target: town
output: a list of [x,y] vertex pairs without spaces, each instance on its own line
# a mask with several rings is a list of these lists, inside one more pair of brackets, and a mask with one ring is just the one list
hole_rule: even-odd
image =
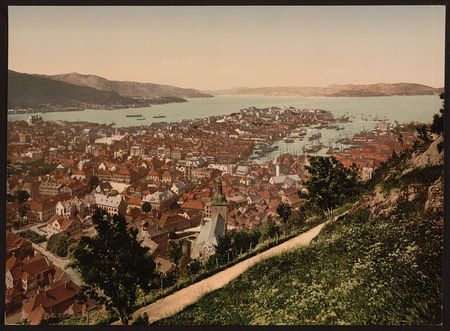
[[[176,241],[189,259],[203,261],[213,254],[218,238],[228,230],[249,231],[262,227],[269,217],[275,217],[280,204],[288,205],[293,209],[299,209],[304,202],[299,194],[308,178],[308,156],[324,150],[348,167],[356,165],[363,180],[370,179],[374,170],[393,155],[411,147],[416,137],[415,123],[392,123],[380,119],[375,129],[361,132],[343,141],[340,148],[330,148],[320,143],[322,129],[339,130],[352,120],[347,117],[334,118],[330,111],[289,107],[249,108],[228,115],[181,121],[176,123],[154,123],[150,125],[120,128],[111,125],[81,122],[45,121],[38,115],[31,115],[27,121],[8,122],[8,136],[6,304],[7,321],[15,324],[25,320],[34,325],[54,316],[83,315],[102,306],[93,300],[80,301],[77,296],[83,283],[80,277],[70,266],[70,253],[80,236],[95,236],[91,215],[97,207],[112,215],[123,215],[129,226],[137,229],[141,245],[149,248],[161,274],[170,275],[179,267],[168,256]],[[314,130],[308,139],[317,141],[316,145],[299,153],[280,153],[271,161],[257,163],[259,158],[277,150],[276,141],[290,142],[303,139],[310,130]],[[69,239],[70,245],[62,250],[54,249],[56,238],[63,234]]]

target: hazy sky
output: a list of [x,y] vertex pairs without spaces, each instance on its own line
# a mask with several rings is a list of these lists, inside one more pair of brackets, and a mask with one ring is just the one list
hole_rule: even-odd
[[445,8],[441,6],[349,7],[246,7],[9,7],[9,68],[20,72],[54,74],[73,72],[96,74],[110,79],[149,82],[204,89],[216,89],[240,86],[321,86],[350,83],[359,84],[383,82],[413,82],[439,87],[444,85]]

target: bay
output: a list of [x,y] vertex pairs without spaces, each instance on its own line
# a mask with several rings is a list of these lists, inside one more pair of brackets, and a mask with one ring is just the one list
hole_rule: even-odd
[[[217,96],[219,97],[189,99],[189,102],[157,105],[151,107],[108,110],[91,110],[67,112],[52,112],[39,114],[46,120],[84,121],[108,124],[115,122],[115,127],[125,127],[145,125],[157,122],[176,122],[185,119],[191,119],[230,114],[244,108],[250,107],[291,106],[302,108],[317,108],[331,111],[337,117],[347,114],[386,118],[391,121],[405,122],[410,121],[431,122],[433,114],[437,113],[442,104],[438,96],[400,96],[378,97],[306,97],[284,96]],[[9,121],[26,120],[31,114],[12,114],[7,116]],[[145,119],[141,121],[125,115],[142,114]],[[153,118],[160,115],[166,118]]]

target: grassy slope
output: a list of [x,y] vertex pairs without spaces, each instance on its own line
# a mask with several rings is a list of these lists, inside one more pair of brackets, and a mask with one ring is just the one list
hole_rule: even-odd
[[[327,226],[310,246],[262,262],[222,289],[206,295],[196,304],[170,318],[157,322],[162,325],[191,325],[302,324],[355,324],[359,325],[376,324],[435,324],[441,322],[441,291],[442,213],[424,214],[423,208],[427,195],[426,187],[410,202],[402,202],[387,216],[378,216],[370,218],[368,208],[363,207],[355,211],[341,221]],[[415,180],[423,185],[423,175],[430,173],[426,169],[412,178],[408,175],[408,183],[413,185]]]

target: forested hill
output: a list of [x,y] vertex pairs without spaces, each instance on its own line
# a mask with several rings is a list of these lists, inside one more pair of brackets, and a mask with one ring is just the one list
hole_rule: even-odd
[[96,89],[92,87],[75,85],[65,82],[48,78],[44,76],[32,75],[8,70],[8,109],[27,109],[48,111],[63,110],[69,108],[73,108],[77,110],[83,110],[88,108],[99,109],[108,109],[147,106],[154,104],[177,102],[185,102],[186,100],[181,98],[168,96],[149,99],[138,99],[120,95],[114,91],[108,91]]
[[326,226],[310,245],[280,256],[263,261],[223,288],[204,296],[199,302],[170,318],[157,322],[162,325],[238,325],[261,324],[330,325],[421,325],[440,324],[442,320],[442,283],[443,207],[443,140],[442,136],[433,142],[427,141],[415,144],[415,148],[397,156],[378,170],[368,186],[366,193],[345,217]]

